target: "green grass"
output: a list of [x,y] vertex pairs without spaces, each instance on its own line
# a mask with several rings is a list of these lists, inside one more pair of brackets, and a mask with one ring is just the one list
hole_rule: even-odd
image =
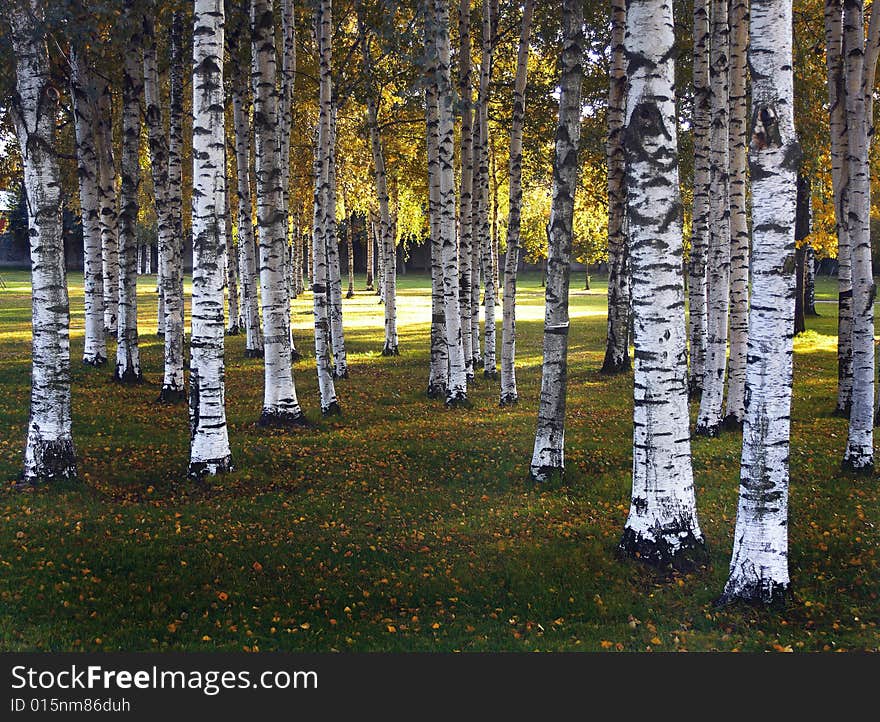
[[[497,407],[498,384],[479,379],[470,391],[474,408],[450,410],[424,397],[428,365],[429,282],[425,277],[404,276],[400,286],[400,358],[381,357],[381,308],[375,295],[362,291],[345,305],[351,377],[337,385],[344,415],[324,421],[319,417],[308,296],[294,302],[295,342],[307,356],[294,367],[299,398],[314,426],[287,432],[256,427],[262,399],[262,362],[244,358],[243,336],[227,339],[227,404],[235,472],[200,484],[187,481],[188,440],[186,408],[158,406],[162,350],[155,328],[155,279],[142,280],[140,302],[144,385],[126,388],[109,383],[110,370],[81,366],[83,316],[81,276],[71,277],[74,432],[82,480],[22,494],[7,486],[0,494],[0,648],[7,650],[535,650],[878,649],[880,494],[876,478],[850,476],[839,471],[847,422],[830,416],[835,396],[835,305],[823,303],[796,345],[791,464],[791,571],[794,595],[783,609],[713,606],[725,582],[735,518],[741,436],[734,433],[693,442],[699,516],[711,550],[711,566],[692,574],[667,576],[614,556],[629,504],[631,451],[631,376],[601,377],[605,328],[605,285],[597,278],[591,292],[573,291],[567,430],[567,471],[564,482],[540,489],[527,481],[539,391],[543,293],[536,275],[522,279],[519,300],[518,380],[522,402],[511,410]],[[0,291],[0,475],[11,482],[19,471],[28,410],[30,288],[25,273],[4,273],[8,288]],[[819,296],[833,298],[833,286],[822,278]]]

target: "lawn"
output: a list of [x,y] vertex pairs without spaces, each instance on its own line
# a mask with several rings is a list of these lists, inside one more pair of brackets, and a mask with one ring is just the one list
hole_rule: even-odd
[[[155,277],[141,279],[139,299],[144,384],[127,388],[110,383],[110,370],[82,366],[83,300],[81,275],[71,275],[74,430],[81,480],[23,493],[11,488],[20,468],[28,412],[30,292],[27,273],[3,272],[6,288],[0,290],[0,476],[7,482],[0,494],[0,647],[4,650],[661,650],[855,650],[880,648],[878,624],[880,493],[876,477],[852,476],[840,471],[847,421],[832,417],[836,383],[836,305],[824,302],[796,344],[791,463],[790,549],[793,596],[785,608],[715,607],[726,577],[735,520],[741,434],[733,433],[692,443],[699,515],[710,549],[710,566],[693,573],[666,575],[614,555],[628,509],[631,478],[631,375],[609,378],[600,375],[605,333],[605,283],[597,278],[591,291],[572,290],[566,479],[548,488],[527,481],[539,393],[543,296],[537,275],[522,279],[519,296],[518,378],[521,403],[513,408],[498,408],[498,384],[479,378],[469,391],[474,408],[449,410],[427,397],[430,285],[426,276],[400,278],[400,357],[382,358],[382,310],[375,295],[362,290],[344,304],[351,377],[337,383],[343,416],[320,419],[311,333],[311,296],[294,301],[295,340],[304,357],[294,368],[297,392],[312,425],[288,431],[258,428],[263,381],[260,359],[245,359],[243,336],[227,338],[227,408],[235,472],[197,484],[187,479],[188,437],[186,408],[156,405],[161,379],[162,343],[155,333]],[[834,299],[832,282],[821,279],[818,298]]]

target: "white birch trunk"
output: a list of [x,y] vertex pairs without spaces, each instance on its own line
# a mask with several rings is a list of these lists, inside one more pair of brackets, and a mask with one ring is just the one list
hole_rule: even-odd
[[[348,377],[347,355],[345,347],[343,323],[342,290],[337,215],[336,148],[337,127],[336,123],[337,107],[335,102],[331,102],[330,125],[330,140],[326,148],[328,168],[328,182],[325,188],[326,194],[326,227],[325,241],[327,245],[327,259],[330,311],[331,338],[334,366],[334,377],[339,379]],[[332,75],[330,69],[330,51],[332,40],[332,33],[328,38],[328,56],[326,82],[331,88],[332,99]],[[396,268],[391,267],[385,273],[396,273]],[[388,303],[388,290],[386,286],[386,308]]]
[[513,97],[513,107],[510,140],[509,165],[509,207],[507,229],[507,251],[505,261],[503,297],[501,380],[500,406],[516,404],[518,399],[515,368],[516,334],[516,301],[517,277],[519,262],[522,198],[523,131],[525,119],[525,94],[526,90],[530,32],[535,0],[525,0],[518,51]]
[[95,136],[98,159],[99,220],[101,235],[102,267],[102,278],[104,301],[104,335],[116,337],[118,322],[119,280],[118,200],[117,195],[116,168],[113,154],[112,133],[111,90],[106,80],[99,83],[96,118]]
[[83,363],[94,366],[101,366],[107,363],[107,351],[104,333],[104,299],[102,257],[102,241],[100,217],[100,177],[98,153],[94,131],[97,118],[97,87],[86,54],[72,45],[70,50],[71,72],[71,94],[75,128],[78,176],[84,251],[84,283],[85,333]]
[[706,362],[702,393],[695,434],[703,436],[716,436],[721,428],[729,329],[731,247],[730,232],[729,171],[729,45],[728,0],[712,0],[712,24],[710,78],[711,91],[710,170],[708,286],[708,326]]
[[627,172],[627,229],[632,277],[634,345],[633,481],[631,505],[619,548],[622,554],[651,564],[685,566],[704,554],[704,542],[697,518],[690,447],[680,205],[674,84],[673,15],[671,0],[636,0],[628,4],[625,44],[629,65],[625,136]]
[[740,599],[772,603],[786,594],[789,586],[788,559],[788,498],[793,329],[795,294],[795,241],[796,175],[801,155],[794,129],[791,33],[791,0],[751,0],[749,65],[752,71],[752,119],[750,153],[753,228],[751,300],[746,381],[747,410],[744,424],[739,501],[729,577],[721,601]]
[[227,182],[225,193],[225,209],[226,227],[225,250],[226,280],[228,307],[228,316],[226,320],[226,334],[232,336],[238,335],[240,331],[239,321],[240,317],[238,279],[238,251],[233,239],[230,192]]
[[870,172],[868,148],[868,123],[866,113],[866,95],[874,89],[865,88],[865,40],[863,0],[845,0],[843,29],[846,84],[846,109],[848,144],[847,161],[848,167],[847,212],[852,271],[852,392],[847,444],[843,459],[844,466],[852,470],[869,472],[873,470],[874,369],[874,305],[876,290],[873,279],[870,231]]
[[460,277],[459,303],[461,315],[462,344],[467,378],[471,380],[475,377],[472,334],[479,333],[479,326],[472,328],[472,290],[473,276],[472,261],[474,237],[472,224],[474,171],[474,114],[472,94],[472,83],[471,0],[460,0],[458,12],[459,46],[458,71],[458,90],[461,107],[460,166],[457,237],[458,241],[458,258]]
[[606,154],[608,169],[608,240],[609,252],[608,313],[605,357],[601,371],[606,374],[626,373],[631,367],[629,355],[629,322],[630,298],[628,261],[625,228],[625,153],[623,141],[626,95],[626,60],[624,52],[624,42],[626,15],[626,0],[611,0],[611,55],[610,84],[608,98],[608,132],[606,144]]
[[314,196],[312,285],[315,321],[315,348],[321,411],[325,416],[341,413],[335,390],[332,356],[331,325],[328,281],[329,277],[327,250],[330,172],[330,155],[329,150],[332,132],[332,103],[330,79],[331,50],[329,45],[332,25],[331,0],[320,0],[317,10],[316,20],[321,81],[319,85],[319,116],[315,160],[315,191]]
[[126,13],[131,32],[127,38],[129,49],[124,58],[122,95],[123,101],[122,126],[121,190],[119,219],[119,312],[117,336],[117,350],[114,380],[124,383],[136,383],[142,380],[139,358],[139,349],[137,319],[137,221],[139,208],[138,193],[140,183],[139,150],[141,123],[141,99],[143,91],[141,60],[141,22],[131,2],[126,2]]
[[728,428],[741,428],[745,412],[745,377],[748,336],[749,269],[749,250],[750,242],[747,213],[747,122],[747,63],[749,0],[731,0],[730,83],[730,228],[731,244],[730,297],[730,346],[728,366],[728,385],[724,424]]
[[11,40],[15,57],[16,89],[12,114],[24,168],[24,179],[27,201],[31,262],[32,304],[32,376],[30,412],[21,483],[26,485],[77,476],[76,456],[72,437],[69,332],[69,306],[65,274],[61,210],[61,181],[55,152],[55,121],[58,111],[59,94],[52,84],[47,46],[42,31],[44,3],[30,0],[22,6],[15,6],[8,16],[12,31]]
[[[145,119],[148,131],[151,173],[154,191],[154,201],[158,231],[161,295],[170,299],[166,306],[171,307],[171,296],[176,295],[177,281],[172,267],[176,259],[176,230],[174,222],[169,175],[169,144],[165,131],[158,68],[158,62],[154,23],[151,15],[145,14],[143,23],[144,35],[143,65],[145,108]],[[158,401],[169,403],[183,401],[185,397],[183,371],[182,340],[174,337],[182,332],[182,318],[169,320],[165,318],[164,371],[163,384]],[[158,310],[163,317],[168,310],[163,304]]]
[[564,473],[564,440],[567,379],[569,270],[573,233],[574,202],[578,169],[578,150],[580,138],[580,116],[584,53],[583,8],[579,0],[563,0],[563,47],[561,65],[559,115],[556,133],[551,210],[548,226],[548,264],[545,297],[542,379],[537,428],[533,454],[530,465],[530,474],[535,481],[544,482]]
[[232,465],[225,411],[223,274],[221,264],[225,240],[225,196],[226,192],[223,70],[225,18],[223,0],[195,0],[193,39],[193,276],[190,387],[191,454],[189,468],[190,476],[213,475],[231,470]]
[[467,379],[462,342],[461,321],[461,311],[459,301],[460,279],[456,243],[456,228],[453,154],[454,140],[453,90],[451,81],[450,60],[451,56],[448,5],[442,0],[425,0],[434,7],[428,18],[432,31],[434,52],[436,59],[436,77],[438,112],[438,157],[437,170],[439,181],[438,224],[443,270],[443,290],[448,366],[446,406],[468,405],[467,390]]
[[260,283],[262,299],[264,354],[264,399],[259,424],[278,426],[304,423],[304,417],[297,398],[292,372],[292,350],[290,320],[290,304],[285,271],[287,215],[283,205],[283,174],[280,165],[277,123],[279,108],[276,81],[276,59],[274,30],[271,0],[253,0],[251,6],[252,38],[252,80],[254,104],[253,120],[254,126],[258,233],[260,260]]
[[693,75],[694,91],[693,117],[694,153],[694,182],[691,244],[688,268],[689,340],[690,357],[689,378],[689,394],[695,398],[701,396],[703,389],[708,338],[707,257],[709,241],[709,223],[710,173],[709,154],[712,107],[712,96],[709,77],[710,41],[709,0],[695,0],[693,29],[694,43]]

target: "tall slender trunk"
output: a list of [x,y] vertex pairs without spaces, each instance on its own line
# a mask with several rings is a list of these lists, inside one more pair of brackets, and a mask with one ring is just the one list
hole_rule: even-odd
[[709,224],[710,172],[709,153],[712,110],[712,97],[709,74],[710,44],[709,0],[695,0],[693,29],[694,45],[693,74],[694,94],[693,113],[694,157],[694,181],[691,242],[688,267],[689,343],[690,355],[689,378],[689,392],[692,397],[699,397],[703,392],[708,338],[707,255],[709,240]]
[[462,343],[461,316],[459,301],[460,281],[455,232],[455,201],[453,156],[454,136],[453,91],[451,79],[450,60],[451,56],[448,7],[444,0],[425,0],[433,6],[433,12],[428,20],[432,29],[433,45],[436,61],[436,78],[438,113],[438,157],[437,170],[439,181],[438,226],[443,266],[443,291],[448,367],[446,406],[468,405],[466,368]]
[[117,351],[114,380],[125,383],[139,382],[142,378],[139,360],[139,349],[137,319],[137,242],[138,192],[140,183],[139,150],[141,123],[141,100],[143,89],[140,46],[141,42],[141,21],[134,8],[133,2],[127,0],[126,5],[127,20],[130,30],[127,40],[130,52],[125,53],[123,72],[123,89],[121,183],[119,222],[119,244],[120,266],[119,291],[119,312],[117,338]]
[[11,40],[15,56],[16,92],[11,109],[24,168],[24,179],[27,202],[32,278],[32,377],[30,411],[21,484],[29,484],[77,476],[76,457],[72,436],[69,331],[69,305],[65,274],[61,209],[61,185],[55,145],[55,122],[58,112],[59,94],[52,84],[47,46],[43,31],[44,2],[29,0],[28,4],[15,5],[7,16],[12,28]]
[[[426,395],[430,398],[445,398],[448,378],[448,354],[444,305],[443,257],[440,224],[439,140],[438,135],[439,111],[436,81],[437,58],[430,34],[432,30],[430,19],[426,14],[424,26],[425,36],[426,149],[429,193],[429,217],[431,280],[431,316],[429,377]],[[463,297],[460,291],[459,300]]]
[[728,367],[728,385],[724,424],[727,428],[741,428],[745,412],[745,376],[748,338],[749,250],[750,242],[747,213],[747,159],[748,152],[747,63],[749,0],[732,0],[730,21],[731,31],[730,56],[730,120],[729,135],[730,157],[730,236],[731,240],[730,299],[730,347]]
[[630,297],[628,261],[625,227],[626,191],[624,184],[625,168],[625,153],[623,141],[627,81],[624,42],[626,15],[626,0],[611,0],[611,59],[606,148],[608,171],[608,245],[609,252],[608,309],[606,349],[601,373],[614,374],[630,371],[631,365],[628,352]]
[[728,0],[712,0],[712,29],[710,74],[712,119],[710,134],[710,173],[708,287],[708,325],[706,362],[701,401],[695,431],[695,435],[716,436],[721,427],[729,329],[731,252],[729,182],[729,45]]
[[770,603],[785,595],[789,586],[788,559],[788,495],[793,333],[796,176],[800,155],[794,127],[791,34],[791,0],[751,0],[749,65],[752,70],[752,114],[750,155],[753,227],[751,300],[746,381],[746,396],[750,399],[744,421],[739,500],[729,577],[722,596],[723,602],[737,598]]
[[[143,33],[144,39],[143,62],[145,114],[149,143],[151,172],[154,191],[154,203],[157,222],[159,248],[160,278],[168,277],[168,297],[175,293],[177,281],[172,279],[176,240],[173,213],[170,200],[169,160],[169,147],[165,129],[158,68],[157,48],[153,18],[151,8],[143,17]],[[181,402],[185,398],[183,372],[182,339],[173,338],[174,333],[166,333],[164,352],[164,377],[159,402]],[[174,325],[173,321],[165,324],[165,330]],[[164,306],[160,311],[163,315],[167,311]]]
[[364,236],[364,242],[366,249],[366,271],[365,290],[370,291],[374,291],[374,246],[372,228],[373,221],[372,218],[372,213],[368,213],[365,217]]
[[250,169],[251,162],[249,113],[248,109],[249,97],[243,68],[240,64],[234,72],[232,80],[232,92],[237,176],[239,255],[239,265],[246,338],[246,357],[262,357],[264,353],[264,345],[259,308],[259,293],[257,285],[257,270],[252,212]]
[[[793,332],[795,336],[806,331],[805,314],[805,282],[806,260],[806,246],[802,245],[796,249],[795,258],[795,306]],[[795,217],[795,244],[802,242],[810,233],[810,208],[811,202],[810,179],[800,173],[797,178],[796,208]]]
[[[336,150],[337,128],[337,103],[331,100],[330,125],[330,140],[326,147],[328,170],[328,182],[325,188],[326,208],[326,231],[325,240],[327,247],[327,260],[330,312],[331,337],[334,365],[334,376],[338,379],[348,377],[347,357],[344,338],[340,259],[337,215]],[[332,98],[332,76],[330,70],[330,62],[328,58],[328,70],[325,81],[331,88]],[[328,38],[327,45],[331,49],[332,33]]]
[[229,184],[227,180],[225,192],[225,207],[226,229],[225,247],[226,273],[226,281],[228,304],[228,312],[226,333],[231,336],[238,335],[240,331],[239,321],[240,317],[238,279],[238,252],[232,235],[232,219]]
[[532,478],[540,482],[548,481],[553,474],[564,474],[564,439],[567,380],[569,270],[573,233],[574,203],[578,170],[578,150],[580,138],[580,115],[583,74],[582,64],[584,56],[583,7],[579,0],[563,0],[563,46],[561,68],[559,111],[553,168],[553,186],[550,219],[547,227],[548,241],[548,267],[545,306],[542,377],[537,429],[530,471]]
[[75,130],[79,192],[83,234],[85,333],[83,363],[94,366],[103,366],[107,361],[107,351],[104,333],[104,300],[100,211],[100,177],[98,154],[94,129],[96,121],[97,88],[86,52],[73,44],[70,49],[71,71],[71,93]]
[[458,241],[458,259],[460,279],[459,302],[461,317],[461,329],[466,375],[469,381],[475,377],[472,334],[479,333],[479,325],[472,329],[472,295],[473,271],[472,267],[473,231],[472,227],[474,168],[474,113],[472,97],[472,82],[471,0],[459,0],[458,17],[459,43],[458,74],[458,90],[461,107],[460,170],[457,237]]
[[851,401],[852,379],[852,276],[850,245],[846,207],[846,190],[848,185],[846,93],[844,66],[842,0],[826,0],[824,14],[826,49],[827,87],[828,91],[832,177],[838,247],[838,389],[835,415],[849,416]]
[[847,161],[848,167],[847,212],[852,271],[852,351],[853,355],[851,405],[847,444],[843,459],[844,467],[859,471],[873,471],[874,370],[874,305],[876,290],[873,278],[870,233],[870,176],[866,93],[874,91],[864,87],[866,66],[863,0],[844,0],[844,20],[843,24],[846,85],[846,109],[848,142]]
[[197,477],[225,472],[232,468],[225,409],[224,354],[224,314],[222,254],[225,246],[225,222],[226,194],[223,62],[225,21],[223,0],[195,0],[193,39],[193,197],[192,220],[193,232],[192,329],[190,375],[191,452],[189,474]]
[[503,301],[501,380],[500,402],[502,406],[518,403],[515,367],[516,331],[516,302],[517,278],[521,240],[523,133],[525,118],[525,96],[529,50],[529,40],[535,0],[525,0],[518,51],[513,97],[513,107],[510,137],[509,168],[509,207],[507,229],[507,251],[505,261]]
[[162,280],[165,326],[165,356],[168,361],[164,385],[183,389],[184,339],[185,316],[183,282],[184,229],[183,224],[183,178],[182,174],[184,91],[183,81],[184,67],[184,14],[180,10],[173,12],[170,32],[169,105],[168,162],[168,200],[171,210],[173,229],[163,262]]
[[626,41],[629,85],[625,125],[627,206],[627,229],[632,277],[634,343],[633,481],[631,505],[619,549],[623,554],[655,565],[684,565],[704,555],[704,543],[697,517],[690,450],[681,225],[674,84],[673,15],[671,0],[637,0],[628,4]]
[[260,425],[286,425],[303,423],[304,417],[297,398],[292,372],[292,350],[290,324],[290,305],[285,270],[287,216],[283,206],[283,174],[280,165],[277,124],[279,107],[276,83],[276,60],[272,0],[252,0],[251,9],[252,35],[252,80],[254,104],[253,121],[254,125],[257,211],[264,341],[264,397]]
[[112,126],[111,90],[108,82],[99,79],[95,133],[98,161],[99,220],[101,233],[102,273],[104,304],[104,334],[115,336],[117,332],[118,320],[119,286],[119,255],[117,177],[113,151]]
[[495,257],[489,219],[489,183],[490,185],[488,118],[489,90],[492,64],[492,13],[489,0],[482,0],[482,36],[479,93],[477,115],[479,145],[475,144],[474,155],[478,170],[474,175],[474,219],[473,223],[475,242],[479,244],[482,255],[482,271],[484,286],[484,338],[483,373],[486,378],[495,378],[497,374],[495,309],[497,290],[496,284]]
[[331,232],[329,220],[330,172],[330,145],[332,141],[332,90],[330,82],[332,10],[331,0],[320,0],[317,9],[316,20],[321,81],[319,85],[319,115],[315,162],[315,181],[313,235],[313,264],[312,268],[315,327],[315,349],[321,409],[324,416],[341,413],[335,390],[331,338],[331,314],[328,283],[329,276],[327,250],[327,235]]
[[354,255],[355,215],[351,210],[344,196],[343,202],[345,203],[347,218],[346,229],[347,262],[348,286],[345,298],[349,299],[353,298],[355,294],[354,289],[355,276],[354,269]]

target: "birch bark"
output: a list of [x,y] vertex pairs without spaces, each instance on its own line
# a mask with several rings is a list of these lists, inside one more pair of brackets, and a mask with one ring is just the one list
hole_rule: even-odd
[[784,596],[789,588],[788,553],[788,494],[794,298],[796,175],[801,155],[794,128],[791,34],[792,0],[751,0],[749,65],[752,71],[752,109],[750,155],[753,229],[752,283],[746,380],[746,414],[744,423],[740,489],[733,552],[722,601],[741,599],[770,603]]
[[551,210],[548,228],[548,265],[545,298],[542,380],[536,437],[530,467],[531,478],[539,482],[547,482],[554,474],[564,474],[564,440],[567,381],[569,267],[572,246],[574,202],[578,169],[578,150],[580,138],[580,116],[583,75],[582,65],[584,52],[583,7],[579,0],[563,0],[563,45],[561,67],[559,113],[556,133]]
[[625,128],[628,244],[632,273],[634,348],[633,480],[631,506],[619,548],[624,555],[653,564],[684,566],[704,555],[704,543],[697,517],[690,449],[682,255],[682,235],[675,112],[673,11],[671,0],[633,0],[628,6],[625,41],[629,83]]
[[461,315],[462,344],[467,380],[475,378],[472,333],[479,333],[479,324],[472,330],[472,279],[473,231],[472,227],[474,170],[474,118],[472,80],[471,0],[460,0],[458,11],[459,48],[458,69],[458,88],[461,118],[460,135],[460,169],[457,238],[460,281],[459,303]]
[[95,135],[98,160],[99,219],[101,234],[102,266],[102,275],[104,302],[104,335],[116,336],[118,324],[119,282],[119,252],[117,182],[112,140],[112,113],[111,102],[112,96],[110,86],[106,81],[100,81],[98,92]]

